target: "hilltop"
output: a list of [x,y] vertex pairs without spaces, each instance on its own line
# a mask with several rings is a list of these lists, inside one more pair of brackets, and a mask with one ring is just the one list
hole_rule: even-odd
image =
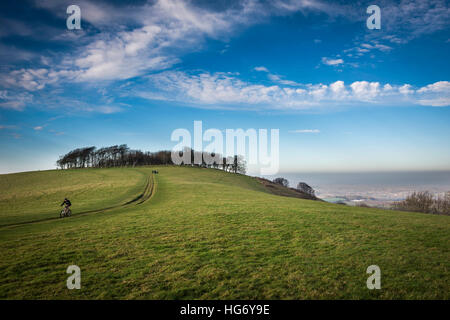
[[[177,166],[157,166],[153,167],[60,170],[0,175],[0,236],[0,294],[0,298],[79,299],[305,299],[317,298],[322,299],[382,298],[389,299],[449,299],[450,217],[336,205],[324,202],[276,195],[257,178],[217,170]],[[379,265],[382,273],[382,290],[368,290],[366,286],[366,268],[371,265]],[[82,290],[66,289],[67,267],[74,264],[82,269]],[[73,203],[73,217],[61,219],[57,218],[60,203],[66,195]],[[160,174],[151,174],[156,169]]]

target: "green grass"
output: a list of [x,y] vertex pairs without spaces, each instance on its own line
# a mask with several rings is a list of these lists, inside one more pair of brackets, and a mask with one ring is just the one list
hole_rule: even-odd
[[[151,199],[139,205],[133,204],[112,210],[60,219],[0,228],[0,298],[41,299],[377,299],[449,299],[450,285],[450,217],[335,205],[322,202],[277,196],[270,193],[256,179],[209,169],[174,167],[158,167],[155,191]],[[105,194],[93,185],[91,191],[74,188],[79,196],[74,204],[85,203],[84,210],[95,209],[107,204],[118,203],[143,191],[146,178],[154,167],[149,168],[57,171],[0,176],[0,184],[10,196],[0,200],[0,221],[21,222],[29,220],[29,208],[20,198],[31,199],[39,212],[52,212],[51,205],[37,192],[23,190],[18,183],[28,187],[27,181],[38,181],[44,194],[55,186],[54,181],[65,181],[73,175],[103,175]],[[79,265],[82,273],[81,290],[67,290],[65,269],[72,264]],[[366,268],[373,263],[381,268],[382,290],[368,290],[366,286]],[[79,176],[74,184],[90,186],[89,178]],[[14,195],[15,208],[8,209]],[[57,188],[48,195],[59,192]]]
[[59,217],[60,205],[66,196],[74,203],[72,210],[75,214],[89,210],[94,210],[121,204],[127,200],[137,196],[145,186],[147,174],[138,169],[86,169],[82,170],[76,169],[75,170],[31,172],[4,175],[0,175],[0,222],[1,226]]

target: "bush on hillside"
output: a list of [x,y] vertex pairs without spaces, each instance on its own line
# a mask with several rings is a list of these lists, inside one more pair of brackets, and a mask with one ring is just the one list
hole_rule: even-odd
[[425,213],[434,214],[450,215],[450,192],[448,192],[443,196],[434,196],[428,191],[423,191],[421,192],[414,192],[405,199],[405,200],[394,203],[393,208],[397,210],[406,211],[421,212]]
[[281,185],[285,187],[288,187],[289,185],[289,183],[287,179],[280,177],[273,180],[273,182],[277,184]]
[[307,194],[311,196],[315,196],[315,192],[313,188],[306,183],[304,182],[299,182],[297,186],[297,188],[298,190]]

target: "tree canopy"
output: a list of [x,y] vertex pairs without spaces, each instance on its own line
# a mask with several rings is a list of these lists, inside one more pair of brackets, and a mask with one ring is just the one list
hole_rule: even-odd
[[[165,150],[154,152],[146,152],[131,149],[125,144],[121,145],[116,145],[108,147],[103,147],[98,149],[94,146],[75,149],[62,156],[57,160],[56,165],[61,169],[84,168],[90,167],[97,168],[151,165],[173,165],[172,156],[172,151]],[[243,156],[237,155],[230,157],[225,157],[219,154],[195,151],[189,148],[185,148],[180,154],[189,154],[187,163],[182,162],[180,165],[187,165],[220,169],[230,172],[245,174],[246,170],[246,162]],[[201,163],[194,163],[194,159],[201,159]],[[212,161],[207,159],[214,159]]]

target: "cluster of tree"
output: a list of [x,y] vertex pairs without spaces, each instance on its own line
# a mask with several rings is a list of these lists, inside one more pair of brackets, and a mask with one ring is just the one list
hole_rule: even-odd
[[209,168],[221,169],[225,171],[230,172],[245,174],[246,172],[246,162],[244,156],[238,155],[230,156],[226,157],[218,153],[200,152],[187,147],[185,147],[181,152],[173,151],[172,155],[175,162],[179,165],[192,165],[204,167]]
[[297,188],[298,190],[303,192],[311,196],[315,197],[315,190],[310,186],[307,183],[303,182],[299,182],[297,186]]
[[132,150],[125,144],[101,148],[97,149],[96,147],[77,148],[60,157],[55,164],[61,169],[84,168],[89,167],[100,168],[130,166],[157,165],[171,165],[176,164],[221,169],[230,172],[246,174],[246,163],[244,157],[237,155],[230,157],[224,157],[218,154],[203,152],[197,152],[187,147],[177,155],[191,155],[183,158],[189,160],[175,163],[172,160],[173,152],[166,150],[154,152],[145,152],[138,150]]
[[397,210],[406,211],[420,212],[434,214],[450,215],[450,192],[448,192],[442,196],[435,196],[431,193],[427,191],[421,192],[414,192],[410,195],[403,201],[395,202],[392,207]]
[[[315,192],[313,188],[306,183],[304,182],[299,182],[296,189],[300,191],[313,197],[315,197]],[[281,185],[285,187],[289,187],[289,182],[287,179],[280,177],[273,179],[274,184],[275,183]]]
[[289,187],[289,181],[287,179],[280,177],[278,178],[276,178],[272,181],[275,183],[281,185],[285,187]]

